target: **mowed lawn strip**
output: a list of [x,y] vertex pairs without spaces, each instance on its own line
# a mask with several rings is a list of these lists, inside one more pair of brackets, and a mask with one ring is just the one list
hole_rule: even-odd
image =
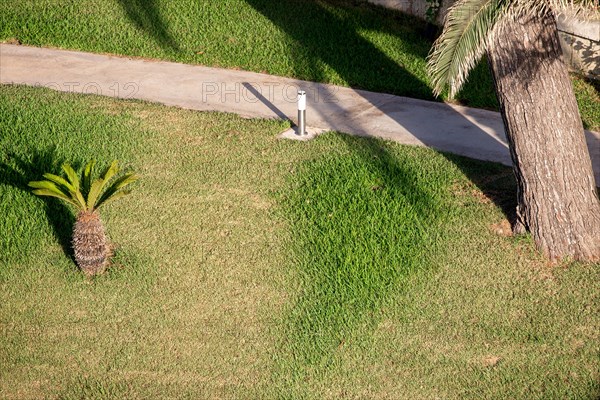
[[[194,64],[239,69],[329,83],[429,100],[434,100],[426,70],[426,58],[433,41],[433,34],[423,21],[398,12],[355,0],[230,0],[208,1],[182,0],[178,1],[158,0],[72,0],[68,1],[46,0],[30,1],[8,0],[0,3],[0,40],[38,46],[44,46],[167,60]],[[469,81],[456,100],[465,105],[489,109],[498,109],[487,64],[483,62],[469,75]],[[572,75],[584,124],[588,129],[600,130],[600,102],[592,81]]]
[[[509,168],[397,144],[330,133],[306,144],[276,139],[287,124],[277,121],[249,120],[226,114],[193,112],[146,103],[52,92],[46,89],[0,86],[0,314],[0,392],[3,398],[226,398],[393,399],[436,398],[569,398],[594,399],[599,392],[600,264],[567,263],[551,267],[535,254],[529,238],[507,238],[504,210],[514,208],[514,182]],[[33,196],[24,185],[47,171],[58,172],[63,160],[79,166],[94,156],[103,166],[115,158],[142,176],[131,195],[107,207],[102,215],[117,253],[109,273],[91,281],[81,276],[70,257],[71,212],[60,204]]]

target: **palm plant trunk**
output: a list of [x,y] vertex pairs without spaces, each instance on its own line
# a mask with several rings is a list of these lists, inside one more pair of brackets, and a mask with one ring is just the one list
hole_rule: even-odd
[[86,275],[90,276],[103,273],[107,266],[110,254],[104,227],[97,212],[95,211],[79,211],[73,230],[72,241],[76,263]]
[[491,44],[488,48],[488,58],[494,79],[510,149],[518,188],[517,220],[513,229],[518,232],[527,229],[531,232],[537,247],[552,260],[567,257],[582,260],[600,259],[600,206],[590,158],[576,101],[566,67],[563,62],[554,16],[549,13],[544,16],[522,15],[515,19],[507,18],[498,26]]

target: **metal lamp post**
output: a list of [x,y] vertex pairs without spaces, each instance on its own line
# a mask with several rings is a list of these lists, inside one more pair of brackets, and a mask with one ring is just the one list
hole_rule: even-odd
[[307,135],[306,128],[306,92],[302,90],[298,90],[298,135],[302,136]]

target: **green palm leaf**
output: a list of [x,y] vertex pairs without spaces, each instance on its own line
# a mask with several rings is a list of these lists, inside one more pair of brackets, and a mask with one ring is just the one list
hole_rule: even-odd
[[79,184],[79,180],[77,176],[77,175],[73,169],[69,164],[65,163],[62,167],[69,181],[73,187],[75,191],[79,191],[80,187]]
[[100,207],[101,205],[105,205],[111,202],[127,195],[131,193],[131,191],[129,190],[122,190],[112,195],[104,201],[101,204],[100,201],[97,207]]
[[[85,202],[78,188],[77,188],[70,182],[59,176],[47,173],[43,175],[47,180],[55,183],[63,187],[67,190],[69,194],[69,198],[73,201],[78,208],[85,209]],[[68,193],[63,191],[64,194]]]
[[85,166],[82,173],[82,184],[81,191],[84,196],[87,196],[90,190],[92,179],[93,172],[96,161],[92,159]]
[[99,197],[106,182],[104,179],[96,179],[92,184],[88,195],[87,202],[87,209],[91,210],[95,208],[95,205],[98,198]]
[[68,179],[49,173],[42,175],[47,179],[43,181],[33,181],[29,183],[29,186],[35,189],[32,193],[42,196],[51,196],[59,198],[83,211],[91,211],[109,202],[128,194],[130,191],[120,190],[137,180],[138,176],[134,174],[127,174],[115,180],[112,184],[107,187],[110,180],[117,174],[119,169],[117,160],[113,161],[103,174],[103,177],[92,181],[95,164],[95,160],[92,160],[86,164],[81,173],[81,182],[77,174],[69,164],[64,164],[63,169]]
[[79,203],[83,209],[85,209],[86,203],[84,198],[80,190],[80,182],[77,174],[69,164],[66,163],[63,165],[63,169],[74,189],[72,195]]
[[92,183],[88,196],[87,202],[87,206],[89,209],[93,209],[97,208],[111,196],[112,194],[100,196],[103,191],[105,186],[110,180],[119,170],[118,165],[118,161],[114,160],[105,172],[103,178],[97,180]]
[[62,177],[49,173],[44,173],[43,177],[52,182],[64,187],[69,193],[75,191],[75,189],[71,183],[66,180]]
[[108,182],[118,171],[118,161],[114,160],[105,172],[103,178],[105,182]]
[[465,82],[469,73],[485,52],[493,31],[495,24],[502,16],[506,8],[506,0],[460,0],[449,9],[441,36],[436,40],[428,58],[428,69],[434,85],[434,92],[437,96],[447,87],[449,87],[449,97],[453,98]]
[[79,207],[76,201],[72,199],[69,192],[65,193],[63,189],[59,186],[53,182],[47,180],[45,181],[35,181],[29,182],[29,186],[35,189],[32,192],[37,195],[42,196],[46,196],[55,197],[75,206]]
[[137,175],[131,173],[123,176],[113,182],[105,191],[96,204],[95,207],[98,208],[102,205],[114,200],[116,198],[122,197],[121,193],[128,194],[130,191],[125,191],[116,193],[121,189],[139,179]]

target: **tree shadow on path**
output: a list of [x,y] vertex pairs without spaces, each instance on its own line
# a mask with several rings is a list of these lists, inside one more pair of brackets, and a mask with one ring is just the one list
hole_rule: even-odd
[[[404,95],[433,100],[431,90],[425,82],[400,65],[359,33],[359,31],[382,31],[390,35],[400,34],[377,23],[378,12],[367,11],[356,15],[352,13],[348,3],[337,0],[317,1],[299,1],[245,0],[248,4],[274,24],[296,42],[298,48],[290,48],[296,74],[303,79],[313,80],[319,77],[322,64],[329,66],[351,87],[360,88],[366,87],[374,91],[389,91],[390,87],[401,87]],[[405,38],[404,50],[410,53],[419,53],[422,58],[427,49],[414,45]],[[390,10],[395,13],[396,17],[417,25],[418,20]],[[415,44],[418,40],[413,26],[404,33],[408,36],[415,36]]]
[[[344,10],[350,7],[347,1],[328,0],[273,2],[269,0],[245,0],[248,4],[267,18],[293,39],[302,50],[290,49],[293,53],[308,55],[309,60],[299,60],[298,56],[294,57],[298,69],[304,68],[302,64],[310,63],[312,69],[317,69],[320,62],[328,65],[353,88],[361,88],[367,84],[372,91],[390,92],[389,87],[400,87],[404,96],[434,100],[432,92],[428,85],[403,67],[368,40],[358,34],[360,30],[375,30],[397,37],[402,31],[402,24],[419,23],[415,19],[391,10],[385,12],[394,13],[394,20],[397,25],[393,29],[379,22],[377,18],[363,20],[344,14]],[[472,182],[512,220],[516,201],[511,193],[503,193],[499,187],[506,184],[506,169],[500,165],[479,170],[480,163],[471,163],[467,159],[442,152],[452,162],[463,171]],[[395,115],[393,108],[387,109],[385,104],[372,103],[367,92],[361,95],[376,108],[409,130],[423,143],[434,148],[428,139],[431,134],[445,135],[444,131],[436,132],[424,132],[420,122],[414,118],[403,119]],[[486,143],[493,148],[495,152],[505,151],[503,146],[481,129],[476,129],[471,140]],[[448,106],[444,110],[463,121],[461,126],[472,128],[473,124]],[[416,46],[402,50],[423,57],[428,52]],[[366,5],[374,11],[366,11],[375,15],[381,10]],[[493,170],[494,178],[489,178],[484,174]],[[406,35],[415,34],[412,26]],[[346,115],[345,111],[340,107],[339,115]],[[430,118],[437,119],[439,115],[431,114]],[[377,88],[377,82],[381,82],[381,88]]]

